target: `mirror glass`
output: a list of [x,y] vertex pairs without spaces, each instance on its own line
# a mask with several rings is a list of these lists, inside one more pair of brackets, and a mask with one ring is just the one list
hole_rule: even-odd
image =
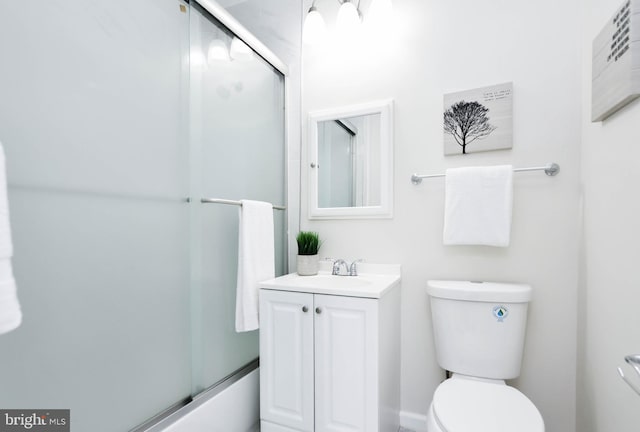
[[379,217],[391,217],[392,164],[391,101],[383,101],[310,113],[310,192],[310,218],[315,219]]
[[380,113],[318,122],[318,164],[316,168],[318,172],[318,204],[319,208],[380,206],[380,192],[379,188],[380,166],[379,156],[380,150]]

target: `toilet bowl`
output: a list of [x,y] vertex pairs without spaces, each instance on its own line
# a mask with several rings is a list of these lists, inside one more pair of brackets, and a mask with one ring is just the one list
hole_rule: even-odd
[[545,432],[544,423],[541,415],[533,403],[523,393],[499,380],[481,380],[470,377],[465,377],[454,374],[453,377],[443,382],[435,391],[427,418],[427,432],[493,432],[497,431],[512,432]]
[[431,280],[426,287],[430,298],[436,357],[439,365],[444,369],[453,372],[452,377],[440,384],[435,391],[428,414],[427,432],[544,432],[544,422],[537,408],[526,396],[516,389],[507,385],[504,380],[515,378],[520,374],[525,336],[528,303],[531,299],[531,286],[522,284],[458,281],[439,281]]

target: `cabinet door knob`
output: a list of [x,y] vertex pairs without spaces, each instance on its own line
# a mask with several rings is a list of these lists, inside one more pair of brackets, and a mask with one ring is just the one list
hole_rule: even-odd
[[308,308],[306,305],[302,307],[302,311],[305,313],[308,312]]
[[315,310],[317,314],[321,314],[322,313],[322,309],[319,307],[318,306]]

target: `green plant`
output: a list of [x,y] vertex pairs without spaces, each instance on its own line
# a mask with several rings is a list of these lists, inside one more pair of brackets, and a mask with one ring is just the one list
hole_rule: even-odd
[[318,232],[300,231],[297,235],[296,239],[298,246],[298,255],[317,255],[321,245]]

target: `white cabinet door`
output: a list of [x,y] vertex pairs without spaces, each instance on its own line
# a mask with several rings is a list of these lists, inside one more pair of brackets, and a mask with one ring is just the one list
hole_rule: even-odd
[[315,432],[370,432],[378,430],[378,308],[377,300],[337,296],[315,295],[315,390],[316,406]]
[[261,419],[300,431],[309,432],[314,431],[314,399],[313,322],[314,316],[313,295],[305,293],[272,291],[262,289],[260,293],[260,375],[261,395],[260,399]]

